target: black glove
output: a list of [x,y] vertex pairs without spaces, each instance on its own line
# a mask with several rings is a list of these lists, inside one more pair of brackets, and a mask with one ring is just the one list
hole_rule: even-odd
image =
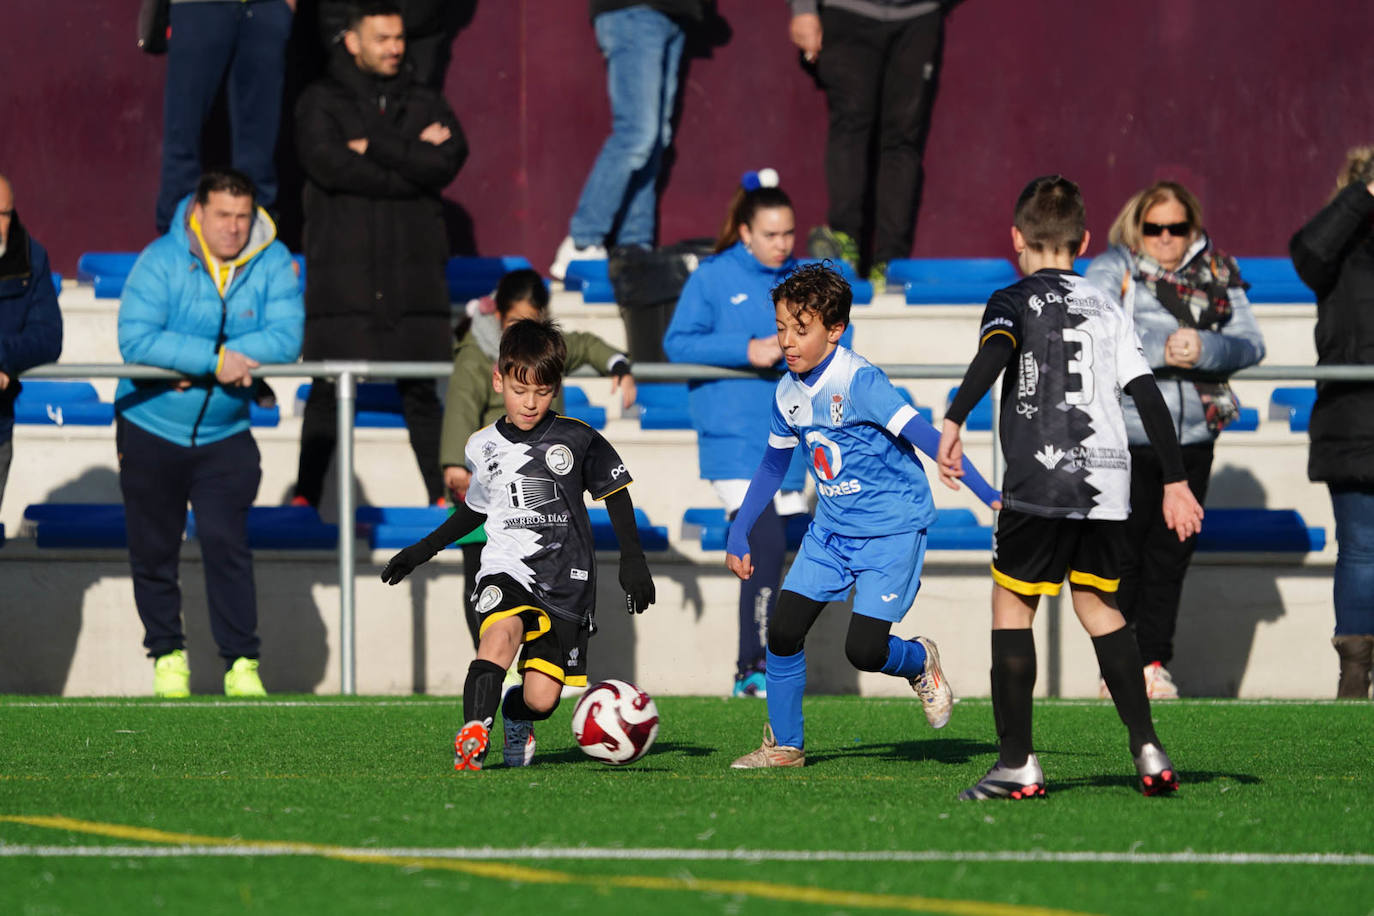
[[627,611],[632,614],[642,613],[644,609],[653,604],[656,598],[656,590],[645,557],[641,554],[633,556],[622,556],[620,566],[619,581],[626,594]]
[[434,551],[422,540],[404,548],[390,559],[382,571],[381,580],[390,585],[398,584],[420,565],[426,562],[434,556]]

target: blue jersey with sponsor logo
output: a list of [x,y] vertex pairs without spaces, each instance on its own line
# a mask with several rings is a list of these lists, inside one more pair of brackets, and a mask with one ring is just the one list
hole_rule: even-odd
[[868,537],[924,529],[934,521],[935,512],[926,473],[912,446],[898,435],[915,414],[881,370],[843,346],[838,346],[819,376],[810,384],[791,372],[777,384],[768,444],[776,448],[802,447],[818,492],[816,525],[845,536]]

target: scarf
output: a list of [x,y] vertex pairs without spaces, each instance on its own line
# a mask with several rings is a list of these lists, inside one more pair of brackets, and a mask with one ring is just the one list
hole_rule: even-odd
[[1193,326],[1200,330],[1217,331],[1231,318],[1231,307],[1228,290],[1234,288],[1249,290],[1249,284],[1243,281],[1234,259],[1214,248],[1209,238],[1203,237],[1203,247],[1174,270],[1167,270],[1145,252],[1132,250],[1131,254],[1134,265],[1134,281],[1145,286],[1156,300],[1165,303],[1168,292],[1161,296],[1159,286],[1167,283],[1194,317]]

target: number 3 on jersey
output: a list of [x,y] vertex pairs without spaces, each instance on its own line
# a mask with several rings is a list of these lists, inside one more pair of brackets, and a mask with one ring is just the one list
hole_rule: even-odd
[[1070,356],[1067,360],[1068,375],[1078,377],[1080,385],[1077,391],[1069,390],[1066,383],[1064,397],[1067,404],[1077,406],[1085,405],[1093,402],[1094,392],[1094,376],[1092,371],[1094,350],[1092,336],[1087,332],[1077,328],[1064,328],[1061,333],[1066,344],[1077,344],[1079,349],[1076,357]]

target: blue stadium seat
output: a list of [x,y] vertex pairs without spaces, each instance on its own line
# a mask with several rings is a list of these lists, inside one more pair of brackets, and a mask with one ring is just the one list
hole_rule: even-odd
[[[332,550],[338,546],[338,525],[324,523],[314,508],[307,506],[253,506],[249,510],[246,524],[249,544],[252,549],[301,549]],[[198,537],[194,512],[188,512],[186,535],[188,539]]]
[[78,260],[77,275],[79,281],[92,283],[96,298],[119,298],[126,278],[138,257],[138,252],[90,252],[81,254]]
[[1017,269],[1010,261],[1000,258],[931,258],[927,259],[898,259],[888,263],[888,285],[903,284],[906,301],[908,305],[938,304],[970,304],[983,305],[994,291],[1016,282],[1020,278]]
[[1316,552],[1324,549],[1326,540],[1324,527],[1308,527],[1301,515],[1293,509],[1212,508],[1208,507],[1195,549],[1202,552]]
[[1290,259],[1286,257],[1250,257],[1236,259],[1243,279],[1251,285],[1247,295],[1250,302],[1258,304],[1270,303],[1287,304],[1315,304],[1315,293],[1300,280]]
[[14,406],[15,422],[25,424],[50,425],[89,425],[100,426],[112,424],[114,416],[114,404],[100,401],[94,386],[85,381],[34,379],[24,380]]
[[581,291],[585,303],[615,303],[614,291],[608,275],[608,261],[602,260],[575,260],[569,263],[565,274],[564,287],[570,291]]
[[531,263],[523,256],[479,257],[454,256],[446,262],[446,279],[451,301],[461,303],[493,293],[500,280],[506,273],[520,269],[532,269]]
[[572,385],[564,385],[564,415],[579,420],[596,429],[604,429],[606,422],[606,409],[591,405],[586,393],[582,388]]
[[[990,431],[993,426],[993,418],[991,392],[990,390],[975,406],[966,419],[965,424],[970,431]],[[958,391],[958,386],[951,388],[948,394],[945,407],[946,411],[952,403]]]
[[[837,269],[850,286],[852,294],[852,303],[856,305],[864,305],[871,304],[874,293],[873,283],[868,280],[859,277],[851,266],[845,261],[830,261],[831,266]],[[823,262],[823,259],[802,258],[797,261],[798,266]]]
[[1309,429],[1311,414],[1316,398],[1315,386],[1277,387],[1271,394],[1269,409],[1269,419],[1287,419],[1291,431],[1304,432]]
[[918,414],[928,423],[933,424],[933,409],[929,407],[918,405],[914,397],[907,388],[900,386],[894,386],[901,397],[911,406],[915,408]]
[[693,429],[688,407],[688,387],[686,382],[640,382],[637,386],[637,402],[640,408],[639,420],[642,429]]
[[1257,408],[1241,406],[1237,419],[1225,427],[1224,432],[1253,432],[1258,430],[1260,420],[1259,413]]
[[[393,382],[365,382],[356,385],[355,422],[356,427],[379,428],[405,428],[405,422],[402,412],[402,399]],[[311,387],[308,382],[297,387],[296,397],[298,404],[303,405],[308,399]]]
[[44,503],[28,505],[23,512],[24,527],[32,532],[38,548],[114,548],[127,546],[124,506],[120,503],[104,504],[80,503]]
[[278,404],[265,408],[254,402],[250,402],[250,425],[254,427],[275,427],[279,425],[280,419],[280,409]]

